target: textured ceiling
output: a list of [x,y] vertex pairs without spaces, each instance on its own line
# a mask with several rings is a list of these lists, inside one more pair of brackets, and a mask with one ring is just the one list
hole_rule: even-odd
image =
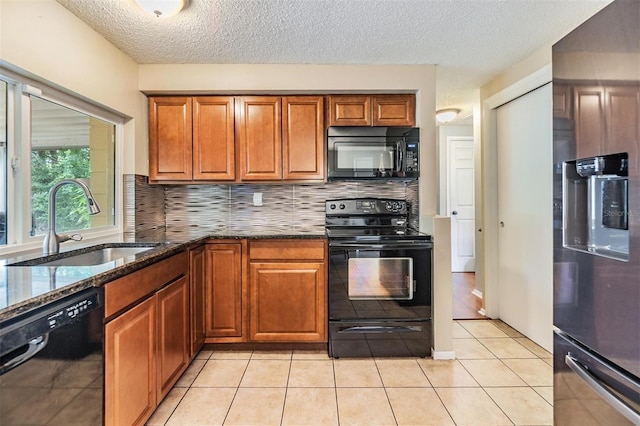
[[469,110],[474,101],[474,92],[501,71],[525,58],[542,46],[556,41],[607,4],[611,0],[190,0],[187,8],[177,16],[161,19],[148,14],[138,7],[133,0],[56,0],[140,64],[210,63],[215,64],[437,64],[436,101],[438,108],[453,107]]

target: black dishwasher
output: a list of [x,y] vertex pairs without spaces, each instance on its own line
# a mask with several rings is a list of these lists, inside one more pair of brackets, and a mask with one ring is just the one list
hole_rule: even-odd
[[101,425],[103,421],[103,343],[104,293],[102,288],[91,288],[55,301],[11,319],[0,323],[0,424],[4,426],[18,425]]

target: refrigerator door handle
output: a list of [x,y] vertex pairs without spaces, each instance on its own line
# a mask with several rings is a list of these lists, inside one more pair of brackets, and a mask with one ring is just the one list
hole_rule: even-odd
[[634,424],[640,424],[640,414],[626,404],[605,387],[599,380],[579,364],[576,359],[572,357],[569,352],[565,357],[565,362],[568,367],[582,379],[602,398],[613,408],[629,420]]

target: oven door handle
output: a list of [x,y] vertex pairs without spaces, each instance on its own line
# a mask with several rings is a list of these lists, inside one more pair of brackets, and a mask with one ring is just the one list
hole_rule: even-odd
[[405,249],[416,249],[433,248],[433,242],[428,242],[416,240],[404,240],[399,242],[393,242],[380,244],[362,243],[347,243],[332,241],[328,242],[331,248],[336,248],[360,250],[382,250]]

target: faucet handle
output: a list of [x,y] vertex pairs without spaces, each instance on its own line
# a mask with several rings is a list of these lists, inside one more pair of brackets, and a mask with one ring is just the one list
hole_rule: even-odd
[[64,234],[58,235],[58,239],[59,243],[65,242],[70,240],[77,241],[81,241],[83,237],[82,236],[81,234]]

